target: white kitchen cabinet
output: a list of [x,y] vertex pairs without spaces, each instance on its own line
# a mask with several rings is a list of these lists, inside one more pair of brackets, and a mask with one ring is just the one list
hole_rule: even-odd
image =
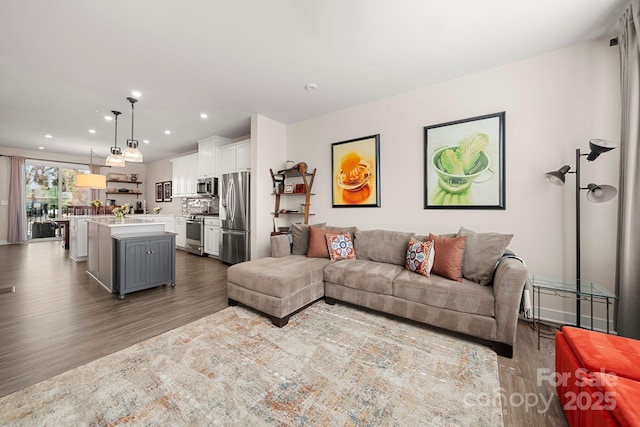
[[87,258],[87,247],[88,243],[87,236],[87,225],[86,218],[69,218],[70,254],[70,258],[75,261],[85,261]]
[[168,232],[175,232],[176,228],[176,221],[175,216],[170,216],[156,215],[151,218],[154,222],[159,223],[164,223],[165,225],[165,231]]
[[177,216],[175,220],[175,232],[177,233],[176,238],[176,247],[182,248],[186,247],[186,218],[179,216]]
[[198,174],[199,178],[215,177],[219,177],[218,164],[218,151],[219,147],[229,144],[231,140],[218,136],[214,136],[198,141]]
[[204,223],[204,252],[212,257],[219,258],[220,256],[221,231],[219,218],[205,218]]
[[246,140],[219,147],[218,150],[218,169],[220,174],[235,172],[250,169],[250,140]]
[[184,197],[196,195],[196,185],[198,177],[199,160],[198,153],[187,155],[172,160],[173,168],[172,190],[174,197]]
[[250,170],[250,140],[246,140],[237,143],[236,148],[236,171]]

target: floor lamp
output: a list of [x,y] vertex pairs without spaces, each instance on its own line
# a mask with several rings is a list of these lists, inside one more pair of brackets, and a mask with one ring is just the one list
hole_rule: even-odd
[[615,187],[608,185],[597,185],[592,183],[587,185],[587,187],[581,187],[580,180],[580,163],[581,157],[586,156],[588,161],[592,161],[598,158],[600,154],[607,152],[617,147],[617,144],[610,141],[599,139],[591,139],[589,142],[590,154],[582,154],[579,148],[576,151],[576,164],[575,171],[571,171],[570,165],[565,165],[556,171],[546,173],[545,176],[548,182],[555,185],[562,186],[565,184],[565,174],[572,173],[576,175],[575,189],[576,221],[576,326],[581,327],[581,282],[580,221],[580,190],[587,190],[586,196],[588,201],[595,203],[607,202],[616,196],[617,192]]

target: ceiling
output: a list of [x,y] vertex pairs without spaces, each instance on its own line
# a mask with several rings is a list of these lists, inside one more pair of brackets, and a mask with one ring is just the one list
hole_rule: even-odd
[[[147,163],[196,149],[196,141],[214,134],[236,139],[250,134],[250,114],[257,113],[287,124],[423,87],[585,41],[617,34],[618,20],[630,0],[482,0],[325,0],[321,1],[301,0],[122,0],[100,1],[74,0],[3,0],[0,29],[0,146],[88,156],[91,148],[104,158],[114,143],[114,123],[103,119],[114,109],[122,112],[118,124],[118,147],[131,137],[131,106],[126,99],[134,89],[142,92],[135,107],[135,136]],[[316,91],[304,90],[307,83],[317,84]]]

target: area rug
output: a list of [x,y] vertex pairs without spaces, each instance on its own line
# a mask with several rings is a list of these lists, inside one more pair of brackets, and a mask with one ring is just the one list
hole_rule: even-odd
[[0,399],[0,425],[41,426],[83,425],[98,426],[133,425],[175,426],[185,425],[292,426],[503,426],[501,410],[493,405],[473,405],[479,395],[493,396],[499,388],[497,358],[492,349],[416,325],[340,304],[332,306],[318,302],[292,317],[285,328],[274,327],[267,318],[240,306],[232,307],[24,389]]

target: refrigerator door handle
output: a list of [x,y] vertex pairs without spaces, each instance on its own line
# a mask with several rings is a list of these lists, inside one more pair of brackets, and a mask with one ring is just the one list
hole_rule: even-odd
[[235,191],[234,184],[234,182],[231,178],[228,182],[227,196],[228,198],[228,209],[229,213],[228,217],[234,219],[235,217],[236,203],[234,191]]

